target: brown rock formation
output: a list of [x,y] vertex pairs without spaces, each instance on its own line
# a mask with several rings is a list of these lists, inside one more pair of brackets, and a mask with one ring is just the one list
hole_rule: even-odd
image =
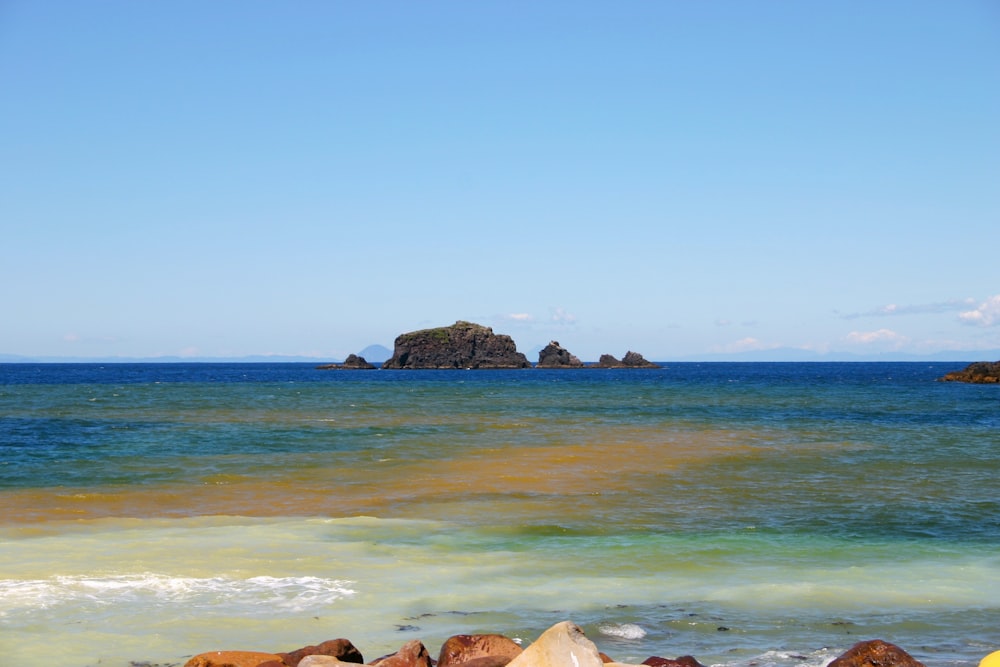
[[325,364],[315,367],[320,370],[370,370],[378,368],[366,361],[365,358],[354,354],[350,354],[343,363]]
[[455,667],[460,664],[469,667],[503,667],[523,652],[522,648],[509,637],[495,635],[457,635],[450,638],[442,645],[436,667]]
[[494,334],[491,328],[469,322],[459,321],[452,326],[414,331],[400,335],[395,339],[393,356],[382,365],[383,369],[512,369],[529,368],[530,364],[522,353],[517,352],[515,343],[509,336]]
[[976,362],[969,365],[963,370],[949,373],[942,377],[939,381],[953,382],[961,382],[983,384],[996,384],[1000,383],[1000,361],[996,362]]
[[925,667],[922,663],[915,659],[902,649],[895,645],[881,640],[870,640],[857,643],[853,647],[830,663],[827,667]]
[[605,368],[660,368],[657,364],[647,361],[641,354],[632,351],[628,351],[621,361],[609,354],[602,354],[596,367]]
[[584,367],[583,362],[577,357],[564,348],[556,341],[551,341],[547,346],[540,351],[537,366],[539,368],[580,368]]
[[311,645],[286,653],[278,654],[288,667],[296,667],[303,658],[313,655],[331,656],[342,662],[363,664],[364,660],[361,653],[349,640],[341,638],[322,642],[318,645]]

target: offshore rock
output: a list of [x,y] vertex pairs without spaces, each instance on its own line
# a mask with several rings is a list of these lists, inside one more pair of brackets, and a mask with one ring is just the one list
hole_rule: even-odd
[[922,663],[915,659],[902,649],[895,645],[881,640],[870,640],[857,643],[850,649],[830,663],[827,667],[925,667]]
[[288,667],[296,667],[305,658],[309,656],[329,656],[340,662],[364,664],[364,659],[361,653],[349,640],[341,638],[325,641],[317,645],[311,645],[286,653],[278,654]]
[[393,357],[383,364],[382,369],[512,369],[531,368],[524,354],[517,352],[515,343],[510,336],[494,334],[491,328],[470,322],[458,321],[454,325],[405,333],[395,339]]
[[278,654],[248,651],[214,651],[196,655],[186,662],[184,667],[257,667],[269,663],[285,664]]
[[596,367],[605,368],[659,368],[659,365],[648,361],[640,354],[632,351],[628,351],[621,361],[609,354],[602,354]]
[[383,667],[433,667],[433,662],[426,648],[420,640],[412,640],[403,645],[396,653],[376,660],[369,664],[382,666]]
[[583,362],[577,357],[564,348],[556,341],[551,341],[547,346],[540,351],[537,366],[539,368],[580,368],[584,367]]
[[564,621],[553,626],[544,632],[540,637],[509,663],[507,667],[602,667],[604,664],[594,643],[587,638],[580,627],[569,621]]
[[468,667],[503,667],[524,651],[516,642],[506,636],[494,634],[479,635],[456,635],[451,637],[442,645],[437,662],[437,667],[454,667],[458,665],[464,665]]
[[343,363],[325,364],[315,367],[320,370],[370,370],[378,368],[366,361],[364,357],[353,354],[349,354]]
[[969,365],[963,370],[949,373],[942,377],[939,381],[953,382],[959,382],[983,384],[996,384],[1000,383],[1000,361],[996,362],[976,362]]

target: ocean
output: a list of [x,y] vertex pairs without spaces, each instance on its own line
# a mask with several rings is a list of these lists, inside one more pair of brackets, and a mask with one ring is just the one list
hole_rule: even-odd
[[287,651],[341,636],[352,640],[368,661],[419,638],[433,654],[454,633],[498,632],[528,643],[555,622],[573,619],[606,654],[622,662],[691,654],[707,665],[734,667],[821,667],[858,641],[877,638],[896,643],[929,667],[973,667],[1000,642],[1000,387],[935,382],[962,363],[672,363],[655,370],[320,371],[307,364],[168,364],[0,364],[0,657],[11,666],[181,665],[193,654],[220,649]]

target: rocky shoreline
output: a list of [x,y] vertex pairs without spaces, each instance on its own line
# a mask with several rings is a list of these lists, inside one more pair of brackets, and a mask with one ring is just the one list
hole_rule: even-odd
[[[505,636],[496,634],[456,635],[445,641],[435,660],[420,639],[407,642],[396,652],[365,663],[362,653],[347,639],[334,639],[288,652],[269,653],[250,651],[216,651],[199,654],[186,662],[184,667],[351,667],[361,664],[384,667],[605,667],[626,666],[599,650],[578,625],[570,621],[563,621],[551,627],[526,647]],[[827,667],[925,667],[899,646],[876,639],[859,642],[831,662]],[[693,656],[685,655],[676,658],[650,657],[639,664],[651,667],[706,667]],[[981,663],[985,665],[994,653]]]
[[970,364],[962,370],[949,373],[942,377],[939,381],[948,382],[959,382],[979,384],[1000,384],[1000,361],[996,362],[977,362]]
[[[401,334],[395,339],[392,357],[383,363],[381,368],[396,370],[427,369],[524,369],[533,367],[524,354],[517,351],[516,345],[510,336],[494,333],[491,328],[465,321],[458,321],[450,326],[419,330]],[[620,359],[604,353],[596,364],[586,364],[555,341],[551,341],[540,353],[536,368],[552,369],[601,368],[660,368],[657,364],[648,361],[640,354],[630,350]],[[321,370],[369,370],[377,368],[360,356],[351,353],[344,362],[317,366]]]

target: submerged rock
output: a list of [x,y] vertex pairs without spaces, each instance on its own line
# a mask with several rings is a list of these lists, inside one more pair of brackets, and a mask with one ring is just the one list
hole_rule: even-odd
[[827,667],[924,667],[923,663],[919,662],[905,651],[894,644],[880,640],[869,640],[858,643],[830,663]]
[[996,384],[1000,383],[1000,361],[996,362],[976,362],[969,365],[964,369],[960,371],[951,372],[940,378],[940,381],[951,382],[959,382],[985,384]]
[[577,357],[564,348],[556,341],[551,341],[547,346],[540,351],[537,366],[539,368],[580,368],[584,367],[583,362]]
[[264,664],[271,663],[284,664],[281,657],[277,654],[249,651],[214,651],[196,655],[186,662],[184,667],[259,667]]
[[364,357],[353,354],[350,354],[343,363],[325,364],[315,367],[320,370],[370,370],[378,368],[367,361]]
[[491,328],[470,322],[458,321],[454,325],[405,333],[395,339],[393,357],[383,364],[383,369],[514,369],[529,368],[530,364],[524,354],[517,351],[515,343],[510,336],[494,334]]

